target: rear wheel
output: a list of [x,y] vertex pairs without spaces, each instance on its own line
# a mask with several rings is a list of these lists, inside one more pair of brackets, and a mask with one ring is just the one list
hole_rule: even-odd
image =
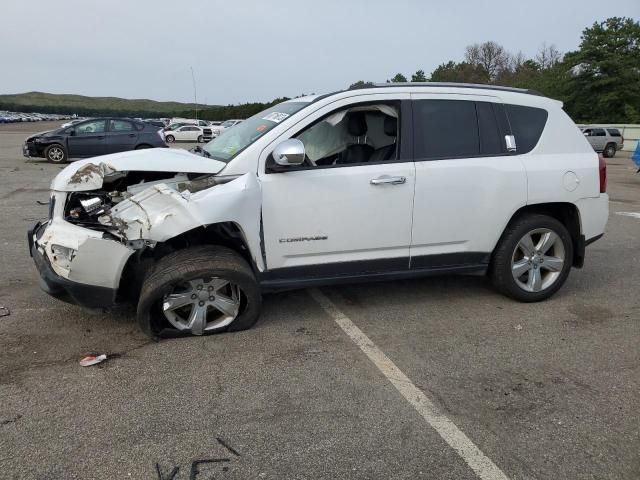
[[146,144],[141,144],[143,145],[138,145],[135,149],[137,150],[153,148],[151,146]]
[[247,329],[255,324],[259,315],[261,304],[260,290],[252,270],[245,260],[234,251],[224,247],[212,246],[203,246],[183,250],[169,255],[160,260],[153,271],[145,280],[142,287],[137,313],[138,321],[142,329],[147,335],[162,337],[209,334]]
[[175,142],[175,137],[172,135],[168,135],[165,137],[165,141],[168,143],[172,143]]
[[565,282],[571,268],[573,256],[573,245],[571,237],[565,226],[553,217],[537,214],[529,214],[514,220],[507,228],[494,252],[491,269],[492,280],[496,289],[507,296],[523,302],[532,302],[544,300],[552,296]]
[[615,156],[616,152],[616,148],[615,144],[611,143],[608,143],[603,152],[603,156],[607,158],[611,158]]
[[203,141],[203,137],[201,134],[199,137],[198,135],[197,142],[198,143],[202,143]]
[[53,163],[63,163],[67,161],[67,154],[63,146],[58,144],[54,144],[49,146],[45,149],[44,154],[47,160]]

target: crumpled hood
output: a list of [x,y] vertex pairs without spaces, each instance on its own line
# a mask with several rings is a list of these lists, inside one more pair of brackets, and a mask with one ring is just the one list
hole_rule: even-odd
[[140,171],[188,173],[215,174],[221,171],[227,165],[223,162],[190,153],[183,149],[153,148],[106,155],[78,161],[72,163],[62,170],[53,180],[51,184],[51,189],[57,191],[89,191],[98,189],[102,187],[104,176],[117,172]]
[[58,133],[61,129],[56,129],[52,130],[48,130],[40,132],[33,134],[26,139],[26,141],[30,141],[38,137],[47,137],[52,136]]

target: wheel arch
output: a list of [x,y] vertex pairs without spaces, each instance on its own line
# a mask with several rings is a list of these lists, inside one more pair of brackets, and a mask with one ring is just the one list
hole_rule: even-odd
[[158,261],[171,253],[191,247],[206,245],[216,245],[226,247],[236,252],[248,262],[256,277],[260,271],[253,255],[261,253],[251,251],[245,232],[238,223],[231,221],[223,221],[193,228],[163,242],[156,243],[153,248],[148,247],[138,250],[128,259],[122,272],[118,290],[119,296],[132,300],[137,300],[144,279]]
[[551,202],[547,203],[531,204],[523,206],[514,212],[514,213],[507,223],[496,246],[499,245],[503,235],[509,225],[516,219],[528,214],[540,214],[549,216],[559,221],[566,227],[570,234],[572,239],[574,255],[573,254],[572,265],[579,268],[583,266],[584,260],[584,248],[585,240],[582,231],[580,212],[578,208],[575,204],[568,202]]

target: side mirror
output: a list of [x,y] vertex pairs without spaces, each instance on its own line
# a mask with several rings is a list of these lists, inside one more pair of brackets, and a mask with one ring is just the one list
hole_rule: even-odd
[[590,134],[589,132],[583,132],[583,135],[587,137],[591,135]]
[[75,129],[72,128],[68,130],[67,131],[66,133],[70,136],[75,136]]
[[272,153],[273,158],[277,165],[284,166],[297,166],[302,164],[305,159],[305,148],[303,142],[297,139],[289,139],[276,146]]

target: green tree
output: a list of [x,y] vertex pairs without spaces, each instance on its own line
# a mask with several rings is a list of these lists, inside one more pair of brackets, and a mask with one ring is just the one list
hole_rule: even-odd
[[425,73],[421,68],[420,70],[418,70],[412,75],[411,82],[426,82],[427,80]]
[[480,67],[464,62],[457,63],[453,61],[448,62],[440,65],[431,73],[431,82],[445,82],[468,83],[487,83],[485,73]]
[[633,123],[640,122],[640,23],[630,18],[613,17],[601,22],[597,22],[583,31],[579,50],[566,54],[564,68],[571,73],[568,78],[566,107],[576,121],[599,122],[626,122]]
[[373,87],[375,84],[373,82],[360,80],[356,82],[355,82],[349,86],[349,89],[355,89]]
[[407,82],[407,78],[402,74],[401,73],[397,73],[394,77],[389,80],[387,80],[387,83],[402,83]]

